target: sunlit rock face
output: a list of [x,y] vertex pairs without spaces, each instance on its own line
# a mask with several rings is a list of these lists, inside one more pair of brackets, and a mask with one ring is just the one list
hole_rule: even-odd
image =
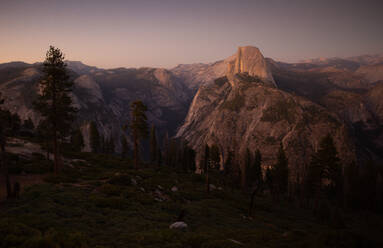
[[[226,59],[207,64],[202,63],[190,64],[181,64],[171,70],[174,74],[183,81],[185,85],[195,92],[198,90],[199,86],[213,83],[216,78],[226,76],[232,79],[236,74],[247,73],[249,76],[261,78],[263,82],[267,83],[271,86],[276,87],[276,85],[270,70],[264,57],[258,48],[251,46],[246,46],[244,47],[239,47],[236,53]],[[230,81],[234,83],[234,80]]]
[[237,52],[233,58],[227,62],[227,68],[226,75],[232,83],[234,81],[233,77],[237,74],[246,73],[251,76],[260,78],[263,82],[275,87],[276,85],[270,70],[263,56],[258,48],[250,46],[243,47],[239,47]]

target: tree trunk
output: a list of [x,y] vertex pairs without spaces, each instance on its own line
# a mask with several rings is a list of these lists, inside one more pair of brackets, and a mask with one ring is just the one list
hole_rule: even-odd
[[57,175],[59,170],[59,160],[58,147],[57,132],[55,127],[54,130],[54,138],[53,142],[54,158],[54,174]]
[[256,194],[256,189],[254,189],[251,195],[251,198],[250,203],[248,216],[251,217],[252,215],[252,211],[253,207]]
[[46,157],[49,162],[50,159],[50,155],[49,150],[47,145]]
[[138,140],[137,135],[134,131],[133,137],[134,135],[133,139],[134,137],[134,157],[135,169],[138,169],[138,160],[139,162],[138,153]]
[[1,165],[3,172],[5,180],[6,187],[7,199],[11,198],[12,196],[12,190],[9,176],[8,172],[8,168],[6,162],[5,145],[6,144],[1,144],[1,160],[2,164]]
[[206,188],[208,194],[210,191],[209,175],[209,170],[207,165],[206,174]]

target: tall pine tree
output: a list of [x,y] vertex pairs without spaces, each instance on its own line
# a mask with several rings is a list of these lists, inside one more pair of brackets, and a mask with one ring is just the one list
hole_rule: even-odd
[[94,153],[100,153],[101,151],[101,138],[95,122],[93,120],[90,124],[90,143],[91,151]]
[[84,141],[82,133],[80,128],[73,130],[71,136],[70,141],[72,149],[73,150],[79,152],[81,152],[84,147]]
[[156,130],[154,124],[153,124],[151,128],[150,137],[150,160],[152,164],[157,164],[158,156],[157,139],[156,134]]
[[70,131],[71,125],[75,117],[76,110],[72,105],[72,100],[69,94],[72,90],[73,86],[73,82],[69,80],[69,76],[64,59],[63,53],[57,48],[50,46],[50,47],[46,54],[46,58],[43,64],[43,78],[40,82],[40,94],[34,104],[35,109],[40,113],[45,120],[51,124],[53,136],[52,136],[54,159],[54,171],[56,175],[61,167],[60,150],[60,140],[62,140],[69,135]]
[[148,134],[147,118],[145,112],[147,111],[147,107],[141,102],[143,101],[136,101],[131,103],[131,120],[130,127],[133,138],[134,157],[134,161],[135,167],[137,170],[139,166],[140,157],[139,156],[139,149],[140,143],[142,140],[147,138]]
[[129,146],[126,138],[123,134],[121,137],[121,155],[123,158],[127,158],[129,154]]
[[282,143],[281,142],[278,152],[277,158],[277,162],[274,166],[273,174],[274,181],[276,188],[278,194],[284,194],[287,192],[288,188],[288,161],[284,151]]

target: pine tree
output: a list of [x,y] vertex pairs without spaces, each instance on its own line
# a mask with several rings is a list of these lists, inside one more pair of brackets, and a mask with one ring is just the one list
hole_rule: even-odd
[[261,164],[262,159],[260,151],[257,149],[254,156],[254,159],[250,168],[248,177],[250,186],[252,188],[252,192],[250,202],[249,212],[249,216],[252,216],[252,210],[254,206],[255,197],[257,193],[257,192],[261,190],[263,186],[263,182]]
[[95,122],[93,120],[90,124],[90,143],[91,151],[94,153],[100,153],[101,151],[101,140],[100,135]]
[[209,159],[210,161],[209,154],[209,149],[210,149],[208,145],[206,143],[205,146],[203,162],[203,168],[206,178],[206,189],[208,194],[210,192],[210,188],[209,183],[210,185],[209,178]]
[[123,134],[121,137],[121,155],[123,158],[127,158],[129,153],[129,146],[126,138]]
[[50,154],[52,151],[52,142],[51,137],[53,136],[52,132],[52,128],[50,127],[50,123],[49,123],[45,120],[41,120],[38,125],[36,129],[37,138],[41,141],[43,141],[43,149],[47,150],[46,151],[46,159],[49,160],[50,160]]
[[82,133],[80,128],[73,130],[72,132],[70,140],[71,146],[73,151],[81,152],[84,147],[84,141]]
[[328,134],[321,140],[320,145],[318,150],[313,157],[312,166],[317,166],[316,173],[320,172],[321,178],[321,188],[323,187],[322,182],[323,179],[327,179],[329,183],[326,187],[324,187],[327,194],[330,199],[334,199],[338,197],[341,198],[343,182],[342,181],[342,170],[338,156],[338,154],[332,138],[330,134]]
[[5,185],[7,198],[11,198],[13,195],[12,189],[8,172],[8,165],[6,159],[6,149],[5,149],[8,137],[13,136],[17,133],[20,127],[20,119],[17,114],[11,114],[11,112],[7,110],[2,109],[1,106],[4,102],[0,92],[0,168],[5,179]]
[[277,158],[277,162],[274,167],[273,173],[274,180],[275,178],[276,187],[278,194],[284,194],[287,192],[288,188],[288,161],[285,154],[282,143],[281,142],[279,149]]
[[158,155],[157,142],[156,132],[154,124],[153,124],[151,129],[150,136],[150,160],[152,164],[156,164],[158,159],[157,156]]
[[243,189],[243,190],[247,190],[248,187],[252,179],[251,176],[251,168],[252,158],[249,150],[247,147],[245,154],[242,168],[241,173],[241,185]]
[[170,147],[169,140],[169,136],[167,132],[166,133],[164,136],[163,141],[163,153],[164,161],[167,166],[170,166],[170,152],[169,145]]
[[147,111],[147,107],[141,102],[143,101],[136,101],[131,103],[131,122],[130,127],[132,134],[133,138],[134,150],[134,158],[135,168],[138,169],[139,165],[140,158],[139,157],[139,148],[140,142],[142,139],[146,139],[148,135],[147,118],[145,112]]
[[56,175],[60,168],[60,146],[59,141],[68,136],[72,123],[75,117],[76,110],[72,105],[72,100],[69,94],[72,90],[73,86],[73,82],[69,80],[69,75],[66,68],[66,64],[64,62],[64,56],[61,51],[57,48],[50,46],[49,50],[47,51],[46,58],[43,64],[43,71],[44,75],[42,80],[40,82],[41,93],[38,98],[34,103],[35,108],[50,125],[51,123],[53,136],[52,138],[54,157],[54,171]]
[[274,180],[272,170],[269,168],[267,168],[265,174],[265,183],[269,189],[270,193],[273,194],[274,192]]
[[314,154],[311,159],[308,169],[304,184],[305,184],[305,194],[307,198],[320,198],[322,186],[323,172],[323,165],[320,163],[318,158],[316,154]]
[[28,130],[33,131],[35,128],[34,124],[33,123],[33,122],[30,117],[29,118],[25,120],[22,126],[23,128]]
[[161,167],[163,162],[162,159],[162,152],[160,148],[158,148],[157,151],[157,159],[158,157],[157,161],[157,165],[160,167]]
[[253,164],[251,170],[252,179],[252,183],[256,185],[257,188],[261,188],[263,183],[262,168],[261,169],[262,158],[261,153],[259,149],[258,148],[255,152]]
[[219,147],[215,144],[214,144],[210,147],[209,152],[210,153],[209,155],[210,163],[212,168],[217,169],[219,170],[220,164],[220,154]]
[[239,167],[236,163],[236,160],[234,152],[229,150],[227,153],[228,154],[226,160],[224,164],[224,174],[229,183],[232,187],[236,187],[239,185],[240,177],[240,171]]
[[114,154],[115,152],[115,145],[113,135],[111,135],[107,141],[106,144],[106,153],[109,154]]

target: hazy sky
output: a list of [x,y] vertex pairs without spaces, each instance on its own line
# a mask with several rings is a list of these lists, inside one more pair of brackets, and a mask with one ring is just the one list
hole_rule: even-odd
[[169,68],[181,63],[212,62],[227,57],[235,52],[238,45],[253,45],[259,47],[265,56],[279,60],[291,62],[303,59],[319,57],[348,56],[383,52],[383,0],[263,0],[231,0],[127,0],[123,1],[111,0],[107,1],[91,0],[0,0],[0,62],[19,61],[31,62],[42,61],[50,44],[59,47],[69,60],[80,60],[87,64],[105,68],[118,67],[131,67],[152,66]]

